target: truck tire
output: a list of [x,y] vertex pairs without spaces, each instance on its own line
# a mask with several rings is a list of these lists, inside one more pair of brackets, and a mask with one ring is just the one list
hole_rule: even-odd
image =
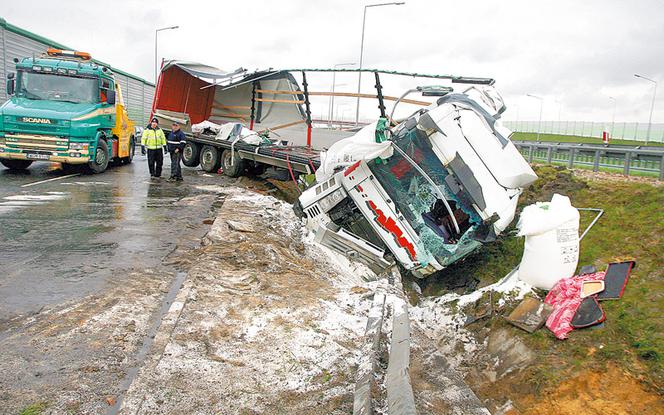
[[34,161],[30,160],[23,160],[8,159],[4,160],[0,160],[0,163],[4,165],[6,167],[11,170],[24,170],[28,168],[32,163]]
[[224,150],[221,157],[221,166],[224,174],[229,177],[235,178],[241,176],[245,168],[244,164],[244,160],[241,159],[236,150],[235,157],[232,157],[233,154],[231,150]]
[[90,173],[95,174],[102,173],[107,169],[109,162],[108,149],[108,145],[104,139],[98,139],[97,145],[93,160],[89,161],[88,165],[88,169]]
[[212,146],[206,145],[202,147],[199,158],[201,167],[204,171],[209,172],[215,172],[218,170],[220,163],[220,157],[219,150]]
[[128,156],[121,159],[122,163],[124,164],[128,164],[132,163],[135,153],[135,141],[134,136],[130,136],[129,149],[129,154]]
[[199,144],[191,142],[187,142],[182,152],[182,161],[185,166],[190,167],[195,167],[199,165],[200,161],[200,155],[201,147]]

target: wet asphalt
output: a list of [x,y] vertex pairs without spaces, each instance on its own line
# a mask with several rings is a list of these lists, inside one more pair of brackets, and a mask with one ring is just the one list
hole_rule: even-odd
[[208,213],[209,205],[181,203],[183,199],[199,194],[195,184],[213,184],[223,179],[218,176],[202,175],[201,170],[183,169],[186,181],[173,183],[165,181],[169,174],[169,158],[165,157],[162,179],[150,179],[145,156],[138,155],[132,164],[110,167],[105,173],[94,175],[72,175],[55,163],[35,163],[24,173],[14,173],[0,166],[0,322],[19,316],[34,314],[45,308],[80,298],[100,291],[112,284],[121,283],[131,270],[156,267],[175,247],[184,234],[200,231],[201,223]]

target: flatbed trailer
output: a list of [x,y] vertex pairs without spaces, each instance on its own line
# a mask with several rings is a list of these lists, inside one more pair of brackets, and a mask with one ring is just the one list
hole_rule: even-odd
[[[263,171],[269,167],[288,170],[293,180],[297,174],[313,174],[320,166],[320,159],[319,152],[307,146],[292,146],[273,144],[266,144],[256,145],[238,141],[234,143],[227,140],[216,140],[214,135],[202,134],[198,135],[186,134],[186,144],[183,153],[183,163],[191,168],[200,164],[204,171],[215,172],[221,167],[224,174],[231,177],[237,177],[245,173],[254,173]],[[210,149],[214,149],[216,153],[209,154]],[[234,158],[240,159],[239,164]],[[209,156],[209,160],[204,159]]]

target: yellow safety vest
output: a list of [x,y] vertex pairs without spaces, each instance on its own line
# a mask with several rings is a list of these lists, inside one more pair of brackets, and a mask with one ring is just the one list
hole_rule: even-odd
[[142,134],[141,143],[144,146],[149,149],[157,149],[162,147],[166,145],[166,139],[162,129],[158,128],[155,130],[149,129],[145,129]]

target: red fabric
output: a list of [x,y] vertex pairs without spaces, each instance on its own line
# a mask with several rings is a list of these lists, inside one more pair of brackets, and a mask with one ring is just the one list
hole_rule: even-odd
[[545,298],[545,303],[552,305],[554,309],[547,319],[546,325],[554,334],[557,338],[562,339],[567,338],[568,333],[573,330],[571,323],[582,300],[581,295],[581,289],[584,281],[591,281],[604,280],[605,272],[597,272],[597,273],[571,277],[559,280]]

